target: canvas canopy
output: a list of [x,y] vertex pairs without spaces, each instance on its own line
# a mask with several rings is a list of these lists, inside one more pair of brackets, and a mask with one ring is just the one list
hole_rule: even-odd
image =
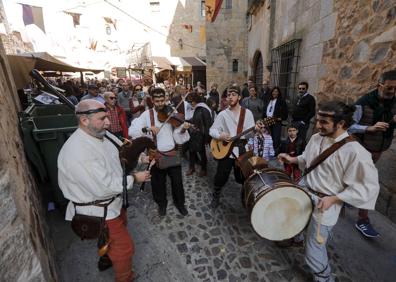
[[99,73],[103,71],[103,70],[83,68],[76,67],[63,62],[59,60],[45,52],[40,52],[38,53],[26,53],[14,55],[7,55],[9,62],[14,78],[17,89],[23,88],[29,83],[30,79],[29,73],[32,69],[36,69],[40,71],[50,71],[73,72],[84,72],[91,71],[89,72]]

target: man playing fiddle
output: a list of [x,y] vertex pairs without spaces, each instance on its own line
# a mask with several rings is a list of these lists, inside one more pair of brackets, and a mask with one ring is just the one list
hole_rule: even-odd
[[152,177],[151,181],[153,197],[158,206],[159,216],[166,216],[167,201],[166,192],[166,181],[168,175],[171,180],[172,194],[174,204],[181,214],[184,216],[188,214],[185,204],[185,197],[182,178],[181,163],[175,147],[188,141],[190,137],[187,130],[191,125],[185,122],[176,127],[167,122],[161,122],[158,116],[163,114],[165,107],[165,91],[161,88],[154,88],[151,92],[154,108],[147,110],[141,114],[141,116],[133,121],[129,129],[129,134],[133,139],[145,135],[152,136],[157,146],[156,165],[152,167],[151,172]]

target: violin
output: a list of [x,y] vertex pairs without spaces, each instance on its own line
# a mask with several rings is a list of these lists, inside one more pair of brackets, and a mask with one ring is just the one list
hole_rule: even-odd
[[176,112],[175,111],[170,105],[166,105],[162,110],[158,111],[158,120],[163,123],[168,123],[172,125],[174,127],[178,127],[182,125],[185,121],[184,116],[184,114]]

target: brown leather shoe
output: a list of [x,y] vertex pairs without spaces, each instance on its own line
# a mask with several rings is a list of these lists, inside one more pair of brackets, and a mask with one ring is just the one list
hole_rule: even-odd
[[190,169],[186,172],[186,176],[189,176],[194,174],[195,173],[195,169]]
[[208,176],[207,175],[207,171],[205,170],[201,170],[198,175],[200,177]]

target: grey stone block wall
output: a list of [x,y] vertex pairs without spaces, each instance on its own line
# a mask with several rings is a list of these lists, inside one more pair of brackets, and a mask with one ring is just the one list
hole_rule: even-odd
[[0,40],[0,54],[1,58],[0,75],[0,182],[0,281],[57,281],[54,258],[45,223],[44,214],[39,200],[37,188],[30,172],[24,153],[24,148],[20,137],[17,113],[20,109],[18,98],[3,46]]

